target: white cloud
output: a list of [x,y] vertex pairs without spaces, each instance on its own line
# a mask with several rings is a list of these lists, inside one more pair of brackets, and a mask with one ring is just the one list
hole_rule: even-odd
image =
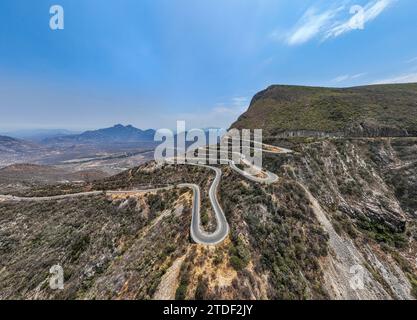
[[351,76],[351,79],[356,79],[364,76],[368,73],[359,73]]
[[410,73],[408,74],[404,74],[396,76],[389,78],[378,80],[372,83],[375,84],[380,84],[399,83],[412,83],[417,82],[417,73]]
[[350,76],[348,75],[343,75],[339,76],[333,79],[332,82],[336,82],[337,83],[342,82],[348,80]]
[[388,6],[392,4],[396,0],[378,0],[369,2],[365,7],[356,6],[352,6],[350,13],[354,15],[347,20],[343,22],[335,22],[333,26],[326,31],[324,38],[325,39],[333,37],[337,37],[348,32],[359,29],[363,29],[367,23],[373,20],[381,14]]
[[297,24],[294,30],[288,35],[286,40],[289,45],[296,45],[304,43],[315,37],[319,33],[320,33],[325,26],[333,19],[336,14],[340,9],[330,10],[321,13],[317,13],[317,10],[314,8],[309,8],[304,14]]
[[412,58],[408,60],[405,61],[405,63],[412,63],[417,61],[417,57],[413,57],[415,58]]
[[250,100],[246,97],[234,97],[229,101],[231,102],[224,103],[224,102],[216,104],[216,107],[213,108],[212,113],[216,114],[220,114],[239,115],[245,111],[248,106]]
[[247,106],[249,102],[249,98],[247,97],[236,97],[232,98],[232,103],[234,107],[239,108],[247,107]]
[[175,118],[178,119],[185,120],[187,124],[187,129],[196,128],[206,128],[215,126],[227,129],[232,123],[236,121],[241,114],[246,111],[249,105],[250,99],[246,97],[233,97],[224,102],[217,103],[212,109],[206,112],[202,113],[184,113],[175,115]]
[[[289,45],[300,45],[316,37],[321,37],[323,41],[332,38],[336,37],[356,29],[364,29],[366,23],[370,22],[380,15],[388,7],[397,0],[372,0],[362,7],[358,5],[347,7],[345,1],[339,1],[339,5],[321,11],[314,7],[309,8],[303,15],[297,23],[293,30],[285,36],[285,42]],[[274,32],[272,37],[277,38],[277,32]]]
[[365,73],[357,73],[359,74],[349,75],[350,74],[341,75],[333,79],[332,82],[338,83],[343,82],[350,80],[354,80],[364,76],[367,74]]

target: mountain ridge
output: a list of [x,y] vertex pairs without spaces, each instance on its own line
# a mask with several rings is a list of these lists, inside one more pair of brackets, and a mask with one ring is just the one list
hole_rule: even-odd
[[9,131],[0,133],[0,135],[11,137],[16,139],[20,139],[28,141],[39,142],[47,138],[54,138],[62,136],[78,134],[81,133],[77,131],[73,131],[65,129],[20,129],[22,130]]
[[417,136],[417,82],[407,84],[395,84],[373,85],[344,88],[333,88],[283,85],[273,85],[259,92],[254,96],[248,110],[230,127],[240,129],[246,128],[250,129],[262,128],[267,136],[359,136],[364,137],[387,136]]
[[7,136],[0,135],[0,151],[3,152],[24,152],[32,149],[38,147],[35,143],[20,139],[18,139]]
[[121,124],[117,124],[112,127],[86,131],[80,134],[70,135],[48,139],[42,140],[42,143],[47,144],[51,143],[64,142],[72,142],[76,143],[79,142],[83,143],[90,142],[136,142],[147,141],[145,142],[153,141],[155,130],[151,129],[143,130],[136,128],[131,125],[124,126]]

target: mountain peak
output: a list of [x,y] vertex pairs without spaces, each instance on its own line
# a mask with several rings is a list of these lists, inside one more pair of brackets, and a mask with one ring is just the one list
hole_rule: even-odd
[[146,131],[136,128],[131,125],[127,125],[117,124],[111,127],[94,130],[87,131],[77,135],[73,135],[59,138],[60,139],[50,139],[42,141],[48,143],[60,142],[64,141],[76,143],[94,143],[133,142],[149,142],[153,141],[155,130],[151,129]]

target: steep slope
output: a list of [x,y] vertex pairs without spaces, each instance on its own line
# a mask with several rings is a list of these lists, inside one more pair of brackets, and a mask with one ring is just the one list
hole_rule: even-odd
[[[0,211],[8,213],[0,216],[0,232],[3,254],[7,259],[3,264],[5,274],[4,285],[5,297],[21,297],[133,299],[138,298],[167,297],[183,299],[411,299],[417,296],[417,271],[415,260],[417,253],[416,203],[405,195],[415,193],[417,173],[415,169],[417,138],[340,139],[292,138],[275,142],[295,150],[294,154],[266,154],[263,166],[279,175],[280,181],[271,185],[264,185],[247,180],[227,166],[221,166],[223,175],[218,196],[231,228],[229,239],[214,248],[193,244],[189,237],[190,215],[181,214],[177,205],[181,203],[190,208],[191,194],[166,191],[157,198],[148,194],[146,204],[170,213],[153,215],[146,225],[138,227],[136,222],[129,228],[133,221],[141,221],[143,213],[137,197],[126,194],[107,202],[101,197],[83,201],[69,200],[48,204],[0,203]],[[208,211],[209,226],[214,218],[206,204],[212,173],[204,168],[172,165],[159,166],[151,162],[110,178],[83,185],[34,190],[29,195],[41,195],[94,190],[130,189],[187,182],[199,184],[202,188],[202,210]],[[69,269],[68,286],[61,292],[52,291],[45,284],[50,264],[61,263],[65,270]],[[74,223],[74,231],[98,235],[80,243],[72,243],[66,229]],[[36,261],[36,252],[48,252],[49,262]],[[37,275],[28,286],[23,284],[28,271]],[[38,226],[28,238],[25,224]],[[51,229],[41,227],[49,225],[48,219],[59,222]],[[106,220],[106,228],[96,220]],[[79,253],[79,246],[86,254]],[[54,234],[58,235],[58,246]]]
[[394,84],[392,85],[381,85],[347,88],[330,88],[274,85],[255,95],[247,112],[242,115],[232,127],[240,129],[245,128],[251,129],[262,128],[266,136],[394,136],[417,135],[417,84]]
[[[281,174],[295,180],[305,189],[320,223],[329,235],[329,254],[322,262],[326,288],[334,298],[355,299],[384,299],[388,298],[407,299],[417,296],[417,271],[415,261],[417,252],[416,207],[412,197],[408,198],[407,194],[412,194],[416,188],[417,171],[406,166],[417,163],[417,155],[410,156],[409,150],[417,147],[417,139],[413,138],[376,139],[324,139],[292,140],[293,146],[298,152],[287,159],[285,164],[281,163]],[[362,277],[365,288],[357,290],[352,290],[353,275],[359,272]],[[409,171],[404,177],[401,168],[407,167]],[[401,191],[397,192],[400,184]]]
[[[183,254],[187,243],[187,222],[190,218],[189,193],[172,193],[140,194],[127,197],[122,195],[115,197],[96,196],[62,200],[45,203],[1,203],[0,248],[0,299],[130,299],[149,299],[154,293],[167,265]],[[63,266],[65,281],[64,290],[52,290],[49,286],[49,269],[56,264]]]
[[[205,246],[192,243],[189,234],[192,194],[175,189],[136,195],[122,193],[114,197],[97,196],[46,202],[0,202],[0,286],[1,298],[74,298],[129,299],[171,298],[184,299],[417,299],[417,137],[405,137],[415,131],[415,84],[340,89],[293,87],[272,87],[254,98],[250,110],[234,126],[240,128],[247,122],[249,129],[265,125],[267,143],[291,149],[293,153],[282,154],[264,153],[263,167],[279,176],[277,183],[265,185],[247,179],[226,165],[217,165],[223,173],[217,196],[230,226],[230,233],[224,242],[216,246]],[[208,190],[214,177],[211,170],[200,167],[177,165],[160,165],[150,162],[106,179],[85,183],[37,187],[19,192],[26,196],[43,196],[95,190],[130,190],[184,183],[198,184],[201,189],[201,226],[205,231],[215,230],[216,221],[208,200]],[[63,291],[52,291],[47,285],[49,268],[58,262],[65,270],[67,285]],[[285,135],[309,135],[321,137],[281,137]],[[285,110],[287,121],[278,117]]]

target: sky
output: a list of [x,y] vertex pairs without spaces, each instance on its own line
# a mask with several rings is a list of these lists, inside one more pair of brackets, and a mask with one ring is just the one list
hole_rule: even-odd
[[[177,120],[185,120],[188,128],[227,127],[247,109],[254,94],[273,84],[284,84],[341,87],[380,83],[417,82],[417,7],[414,0],[197,0],[123,0],[113,1],[91,0],[1,0],[0,6],[0,132],[20,129],[59,128],[78,130],[108,127],[117,123],[130,124],[143,129],[174,128]],[[50,29],[51,5],[60,5],[64,11],[64,30]]]

